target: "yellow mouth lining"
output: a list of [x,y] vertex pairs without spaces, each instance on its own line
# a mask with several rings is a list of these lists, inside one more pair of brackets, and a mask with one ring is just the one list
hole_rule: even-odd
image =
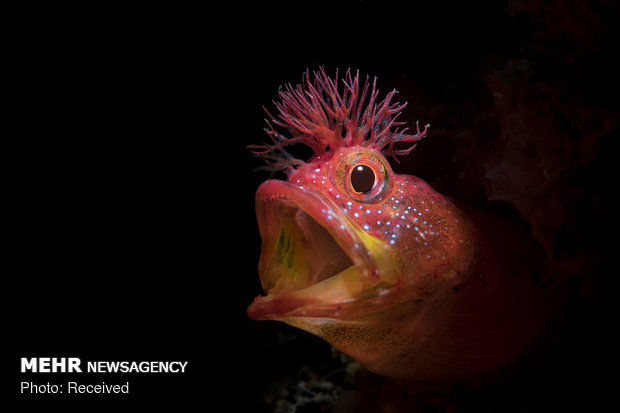
[[319,224],[308,214],[295,205],[280,203],[271,218],[277,221],[269,224],[269,235],[263,239],[263,249],[259,270],[264,289],[270,294],[275,294],[287,291],[297,291],[313,286],[352,268],[356,269],[352,261],[327,230]]
[[361,257],[350,256],[329,231],[295,203],[288,201],[271,203],[262,229],[263,241],[259,271],[263,287],[268,294],[266,298],[284,296],[304,302],[345,303],[374,295],[386,286],[392,273],[392,263],[385,242],[362,230],[351,222],[350,227],[364,246],[361,250],[367,251],[377,265],[376,270],[381,269],[383,277],[377,285],[369,285],[360,272]]

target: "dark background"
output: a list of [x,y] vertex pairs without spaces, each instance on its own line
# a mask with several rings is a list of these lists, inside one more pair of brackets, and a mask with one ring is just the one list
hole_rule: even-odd
[[[507,59],[528,54],[540,81],[552,79],[568,90],[575,87],[588,105],[609,117],[617,115],[617,62],[610,40],[618,9],[609,2],[570,2],[560,9],[554,1],[538,6],[524,2],[456,6],[447,2],[412,2],[408,7],[385,2],[362,1],[338,3],[306,3],[296,7],[225,3],[194,9],[155,7],[33,7],[8,15],[13,24],[8,38],[13,54],[4,62],[16,70],[5,81],[16,93],[10,95],[8,117],[13,127],[4,136],[13,149],[6,151],[8,184],[15,192],[4,200],[16,208],[6,217],[12,229],[7,252],[12,263],[4,278],[11,281],[8,339],[15,349],[6,361],[14,372],[14,398],[29,406],[46,397],[18,396],[19,357],[79,357],[84,360],[189,360],[187,374],[143,376],[31,375],[32,381],[131,381],[129,397],[75,397],[71,403],[119,400],[117,406],[169,403],[198,405],[207,410],[218,404],[270,411],[261,399],[278,381],[295,374],[301,364],[321,363],[329,359],[330,347],[320,340],[278,323],[249,321],[245,307],[261,292],[257,271],[260,241],[254,215],[254,191],[267,175],[252,170],[260,164],[245,147],[263,140],[263,105],[269,105],[281,84],[300,81],[303,71],[324,65],[329,73],[349,67],[377,77],[383,93],[397,87],[409,104],[403,119],[445,123],[465,129],[486,110],[484,75],[504,68]],[[538,372],[497,389],[445,402],[429,401],[428,412],[450,407],[459,411],[536,411],[542,408],[603,405],[614,389],[603,377],[608,361],[608,308],[600,306],[582,316],[579,311],[571,334],[578,344],[567,345]],[[419,144],[413,162],[398,168],[432,182],[440,178],[442,163],[450,164],[452,147],[440,135]],[[612,130],[585,185],[603,192],[615,189],[610,155]],[[597,24],[570,25],[581,14]],[[578,56],[577,64],[562,61],[568,55]],[[427,110],[441,104],[441,116]],[[523,382],[538,376],[534,384]]]

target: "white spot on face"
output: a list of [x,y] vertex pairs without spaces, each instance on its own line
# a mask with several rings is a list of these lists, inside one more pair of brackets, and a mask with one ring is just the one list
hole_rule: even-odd
[[320,172],[320,168],[316,168],[315,171],[316,172]]
[[395,241],[394,240],[390,240],[390,244],[394,245],[395,243]]
[[356,218],[359,217],[359,214],[356,212],[355,211],[354,215]]
[[365,224],[364,227],[365,230],[369,230],[369,225]]

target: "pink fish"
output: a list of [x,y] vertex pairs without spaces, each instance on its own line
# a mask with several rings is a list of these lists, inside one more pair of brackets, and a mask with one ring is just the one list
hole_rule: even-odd
[[[266,296],[258,296],[248,308],[248,316],[257,320],[280,320],[318,335],[351,356],[372,371],[389,377],[422,380],[462,378],[495,369],[515,360],[529,348],[545,322],[538,289],[531,281],[531,264],[536,256],[520,241],[528,236],[514,227],[457,204],[416,177],[394,173],[386,157],[406,156],[427,133],[429,125],[410,134],[398,117],[406,104],[394,102],[396,89],[379,101],[376,80],[360,82],[359,72],[331,79],[322,68],[312,76],[307,71],[299,86],[288,85],[279,92],[276,116],[269,114],[266,131],[271,142],[250,148],[267,162],[265,169],[285,172],[287,180],[269,180],[260,185],[256,194],[256,212],[262,241],[259,274]],[[306,145],[314,151],[309,160],[298,159],[287,150],[288,145]],[[437,168],[447,160],[437,159]],[[290,137],[280,132],[279,128],[288,131]]]

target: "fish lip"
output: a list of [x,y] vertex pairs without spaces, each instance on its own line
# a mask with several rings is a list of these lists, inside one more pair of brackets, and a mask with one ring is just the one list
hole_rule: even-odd
[[[313,190],[284,181],[270,180],[261,184],[256,193],[256,207],[257,219],[261,236],[264,237],[268,230],[267,209],[270,204],[291,203],[296,207],[303,211],[329,232],[331,236],[342,249],[358,270],[362,284],[372,286],[380,282],[380,271],[374,258],[374,252],[369,250],[354,228],[355,223],[348,219],[342,208],[321,194]],[[332,303],[324,303],[319,300],[306,297],[302,298],[288,292],[271,294],[267,290],[267,296],[258,296],[248,308],[247,313],[250,318],[260,320],[270,319],[277,320],[311,314],[315,316],[333,316],[332,306],[340,308],[351,303],[340,303],[336,306]],[[261,261],[264,255],[261,251]],[[263,278],[261,273],[261,283],[263,283]]]

